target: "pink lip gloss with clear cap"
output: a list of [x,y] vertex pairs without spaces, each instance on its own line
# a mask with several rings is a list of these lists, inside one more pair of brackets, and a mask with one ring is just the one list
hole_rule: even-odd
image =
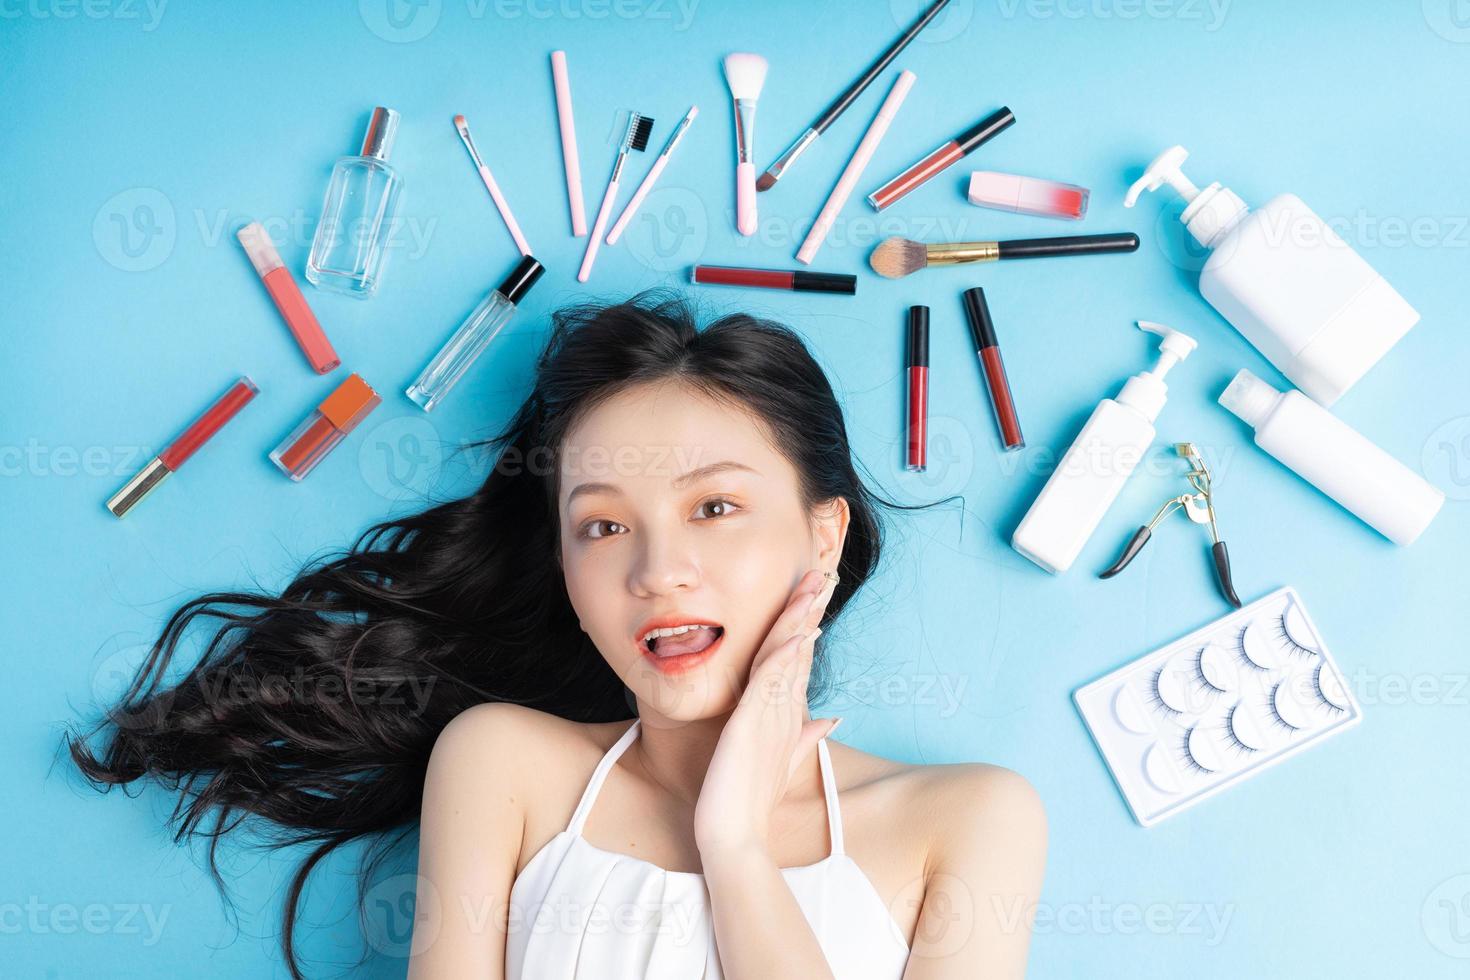
[[238,229],[237,237],[280,313],[314,371],[319,374],[328,373],[340,365],[340,360],[293,278],[281,259],[264,227],[257,221]]
[[968,201],[977,206],[1013,212],[1078,220],[1085,216],[1090,190],[1079,186],[1043,179],[989,171],[975,171],[971,176],[968,193]]

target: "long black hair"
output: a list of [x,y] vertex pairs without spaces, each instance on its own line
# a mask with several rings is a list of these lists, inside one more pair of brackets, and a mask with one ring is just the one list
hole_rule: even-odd
[[[805,505],[845,497],[851,514],[836,587],[822,624],[832,621],[878,566],[882,535],[876,505],[913,509],[873,495],[856,473],[841,409],[826,376],[797,334],[784,325],[741,314],[725,316],[703,328],[680,297],[653,292],[619,304],[579,306],[554,313],[551,334],[537,362],[533,390],[499,434],[477,446],[495,461],[487,478],[472,494],[369,527],[349,549],[307,566],[279,595],[231,590],[193,598],[172,614],[124,694],[90,732],[67,731],[64,744],[76,766],[99,790],[151,777],[179,794],[171,817],[176,839],[207,838],[209,871],[225,892],[215,853],[222,837],[252,815],[266,819],[273,846],[310,845],[292,878],[283,911],[282,948],[293,977],[302,980],[294,943],[298,907],[308,876],[334,849],[362,837],[369,840],[359,892],[384,854],[416,827],[429,755],[439,732],[461,711],[485,701],[512,701],[584,723],[630,719],[635,713],[631,695],[579,626],[560,568],[556,454],[571,426],[600,402],[637,384],[674,379],[749,410],[763,420],[798,473]],[[195,622],[216,624],[199,660],[178,679],[165,678],[181,642]],[[824,657],[817,651],[811,690],[821,691]]]

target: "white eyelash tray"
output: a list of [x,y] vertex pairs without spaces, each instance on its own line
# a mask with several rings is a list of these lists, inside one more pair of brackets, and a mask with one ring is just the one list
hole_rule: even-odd
[[1286,586],[1075,691],[1074,700],[1136,820],[1146,828],[1360,721],[1361,710],[1295,590]]

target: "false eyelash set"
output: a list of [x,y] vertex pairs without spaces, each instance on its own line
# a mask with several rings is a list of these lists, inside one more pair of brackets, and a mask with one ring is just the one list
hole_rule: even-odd
[[1074,701],[1136,820],[1147,828],[1361,721],[1360,708],[1295,589],[1286,586],[1075,691]]

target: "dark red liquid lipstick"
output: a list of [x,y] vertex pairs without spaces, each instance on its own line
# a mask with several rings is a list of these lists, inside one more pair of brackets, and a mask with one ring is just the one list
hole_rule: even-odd
[[692,271],[692,283],[700,284],[738,286],[798,291],[826,292],[852,295],[856,290],[856,275],[701,265],[695,265]]
[[993,323],[982,287],[975,287],[963,292],[963,300],[969,324],[985,378],[1003,446],[1008,452],[1025,447],[1013,398],[1001,356]]
[[1016,118],[1008,108],[1003,107],[953,139],[943,144],[899,175],[868,196],[867,200],[875,210],[882,211],[924,184],[1014,123]]
[[906,468],[913,471],[922,471],[926,468],[929,343],[929,307],[916,305],[909,308],[907,335],[907,415],[906,438]]

